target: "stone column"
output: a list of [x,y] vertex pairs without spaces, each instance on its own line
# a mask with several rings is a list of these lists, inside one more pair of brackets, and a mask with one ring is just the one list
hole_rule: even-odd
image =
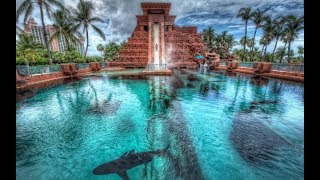
[[148,22],[148,64],[149,64],[153,63],[151,62],[152,56],[152,50],[153,46],[152,39],[152,34],[153,30],[152,26],[152,22]]
[[160,51],[160,64],[166,63],[165,62],[165,58],[164,60],[165,56],[165,50],[164,35],[164,22],[161,22],[160,25],[160,44],[161,44],[160,48],[161,46]]

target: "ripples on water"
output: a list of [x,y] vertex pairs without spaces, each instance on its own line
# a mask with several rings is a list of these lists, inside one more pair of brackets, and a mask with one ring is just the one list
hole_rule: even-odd
[[99,165],[120,157],[124,153],[133,149],[138,152],[161,149],[170,144],[169,151],[163,156],[156,157],[148,164],[129,169],[127,173],[130,179],[294,179],[304,179],[304,167],[304,84],[272,79],[254,78],[247,75],[214,71],[175,70],[173,76],[142,76],[140,71],[127,71],[103,73],[39,90],[17,94],[16,151],[16,179],[120,179],[117,174],[98,176],[92,174],[92,170]]

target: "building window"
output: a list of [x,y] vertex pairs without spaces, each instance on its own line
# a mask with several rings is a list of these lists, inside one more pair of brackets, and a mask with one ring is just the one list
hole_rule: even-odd
[[148,26],[144,26],[144,31],[148,32],[146,31],[148,31]]

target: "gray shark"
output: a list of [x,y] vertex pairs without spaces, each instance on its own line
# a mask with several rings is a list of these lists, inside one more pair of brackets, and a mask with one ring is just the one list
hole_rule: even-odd
[[101,165],[97,167],[93,170],[93,174],[98,175],[103,175],[107,174],[116,173],[123,179],[125,180],[129,180],[129,178],[126,172],[127,170],[143,164],[145,164],[145,165],[152,160],[154,156],[158,155],[162,155],[168,150],[169,146],[168,145],[165,149],[161,150],[151,151],[136,153],[135,154],[134,149],[130,151],[125,153],[119,158],[109,162]]

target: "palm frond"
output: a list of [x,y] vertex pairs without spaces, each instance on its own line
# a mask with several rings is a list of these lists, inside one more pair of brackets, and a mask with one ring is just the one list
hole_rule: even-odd
[[103,30],[101,30],[97,27],[96,26],[91,24],[92,28],[98,33],[100,37],[104,40],[106,39],[104,33],[101,31]]
[[45,8],[48,18],[51,19],[51,15],[53,12],[52,11],[52,7],[49,5],[51,4],[49,4],[45,1],[43,1],[43,4]]
[[[62,9],[64,9],[64,7],[62,3],[56,0],[46,0],[47,2],[56,6]],[[44,0],[43,2],[45,2]]]
[[96,22],[100,22],[103,23],[104,22],[101,18],[97,17],[92,17],[94,18],[91,18],[87,21],[90,23]]
[[26,23],[28,18],[29,18],[34,8],[34,7],[35,6],[31,5],[26,9],[24,18],[23,22]]
[[54,39],[59,39],[60,35],[61,35],[60,31],[56,31],[50,38],[49,40],[50,44],[53,40]]
[[16,12],[18,17],[30,7],[28,6],[32,6],[33,5],[31,0],[26,0],[22,2],[22,3],[17,10],[17,12]]

